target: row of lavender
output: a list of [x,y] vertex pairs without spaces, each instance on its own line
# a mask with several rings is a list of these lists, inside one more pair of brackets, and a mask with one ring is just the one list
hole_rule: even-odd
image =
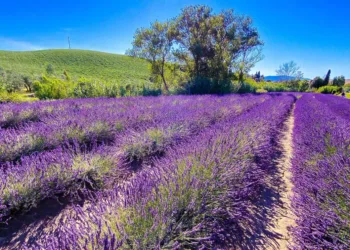
[[307,94],[298,100],[295,111],[294,148],[293,170],[294,194],[292,204],[297,220],[297,225],[293,231],[297,249],[350,249],[350,115],[350,101],[342,98],[332,96]]
[[142,170],[125,185],[114,189],[98,192],[98,199],[81,207],[76,205],[74,210],[69,212],[65,218],[55,222],[55,227],[51,232],[41,237],[36,243],[42,249],[190,249],[233,248],[252,236],[256,224],[252,222],[257,215],[254,209],[254,204],[266,183],[275,155],[275,143],[282,125],[289,113],[295,100],[295,96],[283,95],[266,101],[240,116],[216,124],[196,135],[190,140],[170,149],[166,156],[154,161],[153,165],[143,164]]
[[[15,120],[18,127],[0,130],[0,165],[8,161],[18,161],[22,156],[46,150],[51,150],[67,143],[77,142],[82,145],[89,145],[94,142],[107,143],[113,140],[117,134],[125,133],[129,130],[143,130],[148,127],[167,122],[170,127],[175,120],[180,123],[191,117],[195,120],[202,119],[214,120],[230,112],[240,113],[246,106],[253,106],[259,101],[252,97],[240,98],[217,98],[208,96],[204,98],[195,98],[191,101],[188,97],[158,98],[142,98],[108,99],[80,101],[72,101],[52,103],[43,103],[41,109],[22,107],[22,111],[16,110],[16,106],[9,109],[2,115],[3,124],[7,124],[11,121]],[[34,120],[28,120],[28,114],[38,114]],[[49,114],[41,110],[50,110]]]
[[[114,183],[129,173],[130,162],[142,162],[153,156],[164,153],[172,147],[191,138],[206,128],[218,122],[232,118],[273,97],[266,95],[257,97],[248,95],[243,97],[236,96],[218,97],[204,96],[190,99],[186,97],[116,99],[87,100],[75,102],[68,100],[69,106],[62,102],[41,104],[44,110],[48,105],[56,114],[45,114],[35,121],[29,121],[23,118],[23,113],[30,113],[27,106],[22,107],[23,111],[17,111],[16,121],[20,121],[18,126],[0,131],[0,136],[6,143],[2,144],[3,160],[6,156],[12,161],[4,162],[0,171],[0,198],[1,212],[3,219],[17,211],[26,211],[44,199],[55,195],[68,194],[75,194],[88,186],[91,189],[105,189],[110,182]],[[29,148],[35,148],[36,153],[28,156],[22,154],[29,154],[33,151],[23,151],[21,138],[30,132],[33,136],[44,138],[44,142],[52,147],[43,147],[39,149],[29,142]],[[98,123],[108,124],[103,129],[93,130],[95,134],[88,133],[90,140],[96,139],[96,132],[99,136],[95,142],[103,142],[103,145],[94,144],[88,151],[80,148],[84,142],[77,138],[81,133],[86,133],[92,125]],[[7,148],[21,156],[19,160],[9,157]],[[59,147],[72,141],[72,136],[76,139],[71,146]],[[70,137],[65,137],[72,126],[74,126]],[[13,120],[14,115],[8,116]],[[17,106],[13,110],[20,110]],[[106,180],[106,176],[113,180]],[[117,130],[114,124],[118,124]]]

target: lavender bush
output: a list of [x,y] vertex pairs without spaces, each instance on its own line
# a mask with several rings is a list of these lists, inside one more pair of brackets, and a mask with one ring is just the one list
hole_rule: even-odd
[[[49,221],[44,230],[33,239],[21,242],[15,247],[26,249],[231,249],[248,247],[245,243],[258,231],[256,220],[260,220],[257,204],[263,199],[262,192],[271,182],[271,174],[275,169],[274,162],[279,152],[278,140],[282,126],[296,101],[292,167],[294,188],[292,208],[296,216],[296,226],[292,229],[294,249],[350,249],[350,116],[349,100],[329,95],[285,93],[281,94],[209,96],[189,96],[109,99],[105,98],[41,102],[30,104],[0,104],[0,223],[11,223],[11,219],[39,205],[44,199],[63,196],[71,202],[58,216]],[[82,194],[86,200],[84,204],[76,202]]]
[[250,220],[254,215],[253,202],[258,198],[262,188],[265,184],[274,154],[274,138],[292,106],[295,97],[281,96],[265,102],[240,116],[219,123],[194,137],[190,142],[186,142],[175,148],[163,158],[155,161],[153,166],[146,166],[124,186],[112,190],[99,193],[99,200],[84,207],[77,206],[75,211],[70,214],[70,219],[63,220],[52,235],[47,235],[38,242],[42,248],[113,249],[119,248],[142,249],[180,249],[187,248],[198,249],[228,247],[235,247],[251,229]]
[[314,95],[309,94],[302,97],[297,103],[295,113],[294,145],[295,151],[293,162],[294,188],[293,208],[297,218],[297,225],[293,231],[297,249],[350,249],[350,122],[348,114],[350,114],[349,101],[334,96]]
[[[58,115],[49,119],[17,129],[8,129],[1,134],[7,143],[0,147],[3,151],[2,157],[12,161],[2,163],[0,188],[3,207],[1,210],[3,215],[9,215],[19,211],[26,211],[35,206],[43,199],[57,195],[66,194],[75,194],[80,190],[86,189],[86,184],[91,190],[106,188],[106,181],[102,177],[106,175],[116,178],[123,176],[128,169],[129,162],[135,160],[144,160],[151,156],[165,152],[171,147],[187,140],[207,127],[224,120],[231,119],[253,107],[271,98],[271,96],[262,96],[258,97],[250,96],[241,97],[233,96],[220,98],[207,96],[193,100],[183,97],[178,97],[166,99],[156,98],[159,102],[154,104],[154,98],[147,98],[135,99],[136,104],[131,104],[129,99],[109,103],[105,99],[97,100],[94,104],[89,100],[77,102],[73,109],[67,107]],[[80,146],[88,141],[79,140],[81,135],[87,135],[95,141],[93,146],[82,150]],[[27,132],[32,130],[35,137],[41,139],[34,142],[25,137],[25,142],[20,141]],[[68,142],[73,137],[67,137],[68,134],[74,137],[71,146],[54,148]],[[133,114],[121,114],[127,107],[133,108]],[[71,124],[79,124],[79,128],[68,133],[71,129]],[[37,152],[30,156],[22,156],[32,152]],[[103,146],[98,146],[98,142],[104,142]],[[14,155],[21,158],[16,162]],[[99,112],[99,104],[104,109]],[[114,142],[107,146],[106,142]],[[117,121],[118,127],[113,127]]]

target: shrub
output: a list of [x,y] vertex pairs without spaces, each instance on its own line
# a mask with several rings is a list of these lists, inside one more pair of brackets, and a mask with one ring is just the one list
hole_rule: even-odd
[[332,85],[335,86],[341,87],[344,86],[345,82],[345,77],[343,76],[338,76],[340,77],[335,77],[332,82]]
[[233,85],[233,92],[242,94],[243,93],[255,93],[257,89],[256,85],[252,83],[249,83],[249,80],[248,82],[244,82],[242,83],[238,82],[234,82]]
[[285,84],[281,83],[267,82],[262,85],[265,90],[269,92],[283,92],[288,91],[288,90]]
[[257,88],[256,93],[267,93],[268,91],[264,89],[258,89]]
[[144,85],[143,84],[142,95],[145,96],[158,96],[162,94],[161,89],[152,89]]
[[23,101],[20,95],[17,93],[0,92],[0,103],[15,102],[21,102]]
[[28,92],[32,92],[33,87],[33,83],[32,79],[28,76],[22,76],[24,85],[26,89]]
[[95,90],[96,90],[91,82],[86,81],[85,79],[81,79],[76,85],[73,91],[73,93],[74,97],[83,98],[90,97],[94,97],[95,95]]
[[54,69],[52,64],[48,64],[46,67],[46,72],[48,75],[52,75],[54,73]]
[[326,85],[323,79],[319,77],[317,77],[311,82],[310,87],[313,88],[319,88]]
[[350,92],[350,84],[345,84],[343,87],[344,92]]
[[341,93],[342,89],[341,87],[333,86],[324,86],[320,88],[316,91],[319,93],[328,94],[337,94]]
[[63,74],[66,80],[69,81],[71,80],[71,78],[67,71],[65,70]]
[[210,80],[210,79],[203,77],[198,77],[188,83],[186,87],[187,93],[192,94],[207,94],[211,92],[212,87],[212,83]]
[[72,86],[70,83],[57,78],[51,78],[44,76],[43,76],[41,81],[35,81],[33,85],[34,90],[36,95],[39,99],[61,99],[70,97],[70,89]]
[[299,89],[299,80],[290,80],[285,82],[285,86],[287,87],[288,91],[298,91]]
[[306,80],[303,80],[299,81],[298,91],[301,92],[306,92],[309,88],[309,82]]
[[24,85],[24,81],[23,76],[12,71],[6,71],[6,72],[2,70],[0,76],[0,89],[4,90],[9,93],[12,93],[18,91],[22,89]]

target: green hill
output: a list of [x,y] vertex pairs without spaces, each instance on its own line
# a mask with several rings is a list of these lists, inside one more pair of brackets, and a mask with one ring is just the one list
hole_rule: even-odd
[[73,78],[85,77],[91,79],[99,79],[111,82],[128,83],[134,84],[141,83],[149,83],[150,71],[148,66],[148,62],[142,59],[134,58],[122,55],[113,54],[93,51],[79,50],[69,50],[59,49],[57,50],[47,50],[22,52],[0,51],[0,67],[1,67],[7,70],[12,70],[22,74],[31,75],[39,75],[45,72],[46,67],[48,64],[52,64],[56,75],[61,75],[65,69],[70,75]]

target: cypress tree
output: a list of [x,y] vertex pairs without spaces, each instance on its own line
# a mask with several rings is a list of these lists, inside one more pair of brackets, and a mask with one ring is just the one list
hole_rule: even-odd
[[324,80],[324,86],[328,85],[330,80],[331,71],[330,69],[327,73],[327,74]]

